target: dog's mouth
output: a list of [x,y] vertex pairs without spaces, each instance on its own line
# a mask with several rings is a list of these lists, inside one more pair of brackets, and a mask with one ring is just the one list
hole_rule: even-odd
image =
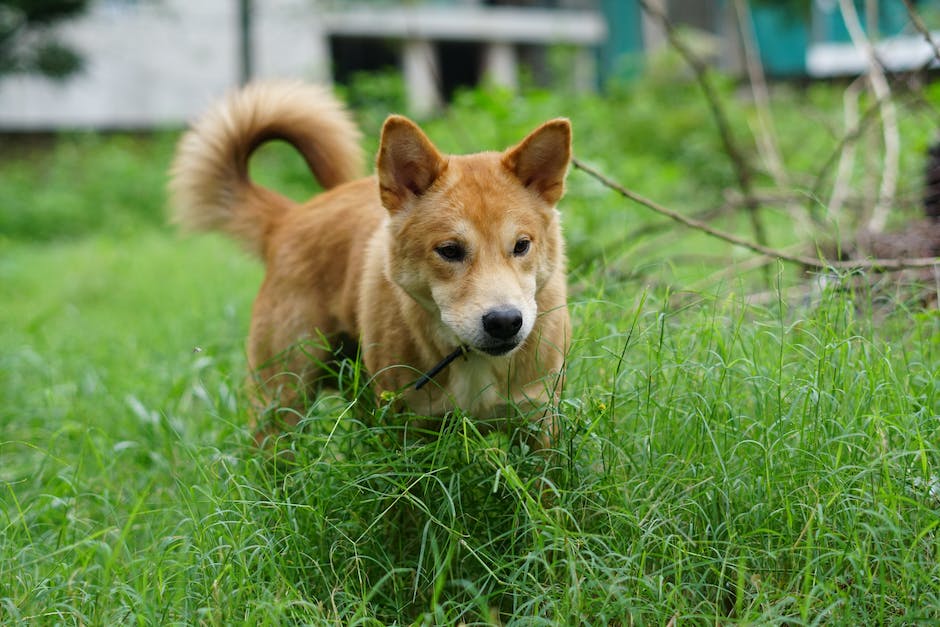
[[501,356],[507,354],[519,346],[520,342],[506,342],[502,343],[476,347],[474,348],[491,356]]
[[[419,390],[434,378],[437,374],[443,370],[458,357],[466,355],[471,349],[470,345],[462,344],[445,357],[427,372],[421,375],[415,384],[414,389]],[[473,350],[478,350],[492,356],[499,356],[507,354],[517,347],[522,342],[505,342],[500,344],[481,347],[474,347]]]

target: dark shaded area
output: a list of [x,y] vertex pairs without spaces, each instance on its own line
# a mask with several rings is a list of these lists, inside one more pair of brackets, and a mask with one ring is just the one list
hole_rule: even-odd
[[925,179],[924,202],[925,215],[929,218],[940,219],[940,141],[936,141],[928,147],[925,171]]
[[0,0],[0,77],[9,74],[38,74],[57,80],[63,80],[79,72],[83,67],[82,57],[68,45],[58,40],[50,28],[61,22],[76,17],[85,12],[90,0]]
[[333,63],[332,73],[335,81],[342,84],[349,84],[355,74],[365,72],[378,72],[401,66],[401,47],[399,42],[385,39],[350,37],[330,37],[330,52]]
[[481,78],[482,58],[482,47],[479,43],[463,42],[439,42],[436,46],[440,76],[436,77],[439,83],[443,97],[449,101],[458,89],[476,86]]

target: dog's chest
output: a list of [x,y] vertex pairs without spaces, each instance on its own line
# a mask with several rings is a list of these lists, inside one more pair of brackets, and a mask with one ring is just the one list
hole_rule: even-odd
[[507,404],[508,368],[497,362],[475,356],[465,360],[459,359],[451,365],[446,384],[442,385],[429,384],[420,392],[413,392],[409,404],[414,410],[431,415],[441,415],[458,408],[468,415],[483,418],[491,417],[494,408],[503,407]]
[[472,358],[463,363],[458,363],[448,382],[446,389],[452,398],[455,405],[471,415],[481,415],[486,413],[496,405],[503,405],[507,402],[505,390],[506,386],[506,374],[487,360]]

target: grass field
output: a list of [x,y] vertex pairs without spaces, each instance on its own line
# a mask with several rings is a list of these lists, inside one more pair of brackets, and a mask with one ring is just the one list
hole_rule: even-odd
[[[571,257],[571,310],[576,324],[556,454],[547,462],[498,435],[480,436],[466,417],[452,416],[440,438],[402,443],[391,426],[366,426],[369,403],[352,391],[326,392],[313,402],[299,431],[281,442],[295,452],[291,460],[275,464],[255,448],[247,427],[243,343],[261,267],[229,242],[214,236],[182,237],[163,226],[163,177],[177,135],[168,131],[150,137],[63,135],[49,145],[7,148],[0,168],[0,622],[51,624],[585,624],[907,624],[940,622],[940,317],[903,290],[841,289],[837,282],[798,300],[780,295],[801,280],[795,269],[771,265],[771,298],[746,307],[743,294],[764,289],[761,272],[726,273],[749,256],[695,234],[654,228],[661,220],[615,197],[575,171],[563,207]],[[567,113],[574,119],[577,153],[643,194],[690,213],[716,205],[733,179],[696,90],[647,83],[605,99],[539,94],[520,101],[492,91],[466,93],[446,117],[428,122],[429,133],[446,150],[497,148],[516,140],[541,119]],[[780,99],[781,146],[794,172],[810,175],[837,141],[836,89],[821,89]],[[916,109],[905,118],[901,218],[916,210],[922,151],[934,126],[928,115]],[[275,149],[260,156],[257,176],[299,198],[313,190],[297,157]],[[767,208],[775,246],[795,241],[786,214]],[[361,115],[372,139],[385,110],[374,107]],[[747,235],[747,219],[726,214],[718,224]],[[749,110],[732,103],[740,136],[746,138]]]

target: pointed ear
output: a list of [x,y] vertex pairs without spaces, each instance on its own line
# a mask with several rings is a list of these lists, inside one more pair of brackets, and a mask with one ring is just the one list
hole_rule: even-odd
[[408,198],[423,195],[446,168],[446,161],[417,125],[403,116],[393,115],[387,118],[383,126],[377,161],[377,171],[382,202],[388,211],[395,212],[401,209],[402,205]]
[[561,117],[544,123],[531,133],[516,146],[506,151],[502,159],[503,165],[521,181],[523,185],[531,189],[552,205],[557,204],[564,192],[564,182],[571,156],[571,126],[569,120]]

